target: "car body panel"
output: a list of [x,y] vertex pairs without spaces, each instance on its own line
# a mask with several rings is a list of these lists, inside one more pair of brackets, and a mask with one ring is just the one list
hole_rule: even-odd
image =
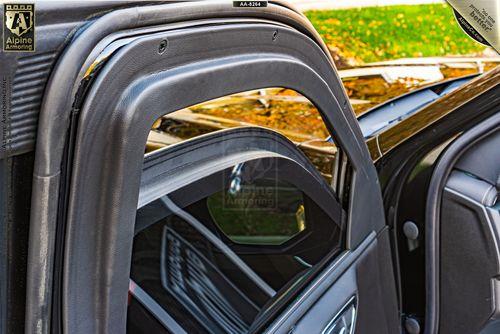
[[[488,106],[493,106],[497,104],[499,77],[500,67],[496,67],[490,71],[472,80],[468,83],[454,91],[452,94],[448,94],[415,112],[410,116],[404,119],[371,138],[366,141],[369,148],[373,160],[376,161],[393,149],[397,147],[407,140],[416,136],[420,132],[433,126],[437,122],[443,119],[454,111],[466,106],[471,101],[478,98],[484,99],[485,109],[489,109]],[[475,117],[480,117],[480,113],[476,113],[465,116],[471,119]],[[484,93],[492,95],[492,99],[483,98]]]

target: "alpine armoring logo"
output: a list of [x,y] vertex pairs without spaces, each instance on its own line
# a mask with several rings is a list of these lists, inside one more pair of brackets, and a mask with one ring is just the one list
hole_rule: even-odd
[[4,4],[4,15],[3,38],[3,47],[4,51],[31,52],[35,50],[34,43],[35,17],[34,8],[34,4]]

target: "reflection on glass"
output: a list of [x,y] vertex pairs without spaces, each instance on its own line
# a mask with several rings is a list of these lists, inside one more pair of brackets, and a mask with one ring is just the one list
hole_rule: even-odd
[[278,245],[283,243],[305,230],[305,216],[302,193],[292,186],[284,182],[277,184],[276,180],[266,179],[260,179],[255,182],[247,182],[239,187],[238,191],[224,190],[214,194],[207,198],[207,206],[214,221],[217,225],[232,241],[243,244]]

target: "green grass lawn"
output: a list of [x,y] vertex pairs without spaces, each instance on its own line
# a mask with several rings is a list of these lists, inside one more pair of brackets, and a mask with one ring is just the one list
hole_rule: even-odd
[[485,47],[469,38],[461,29],[455,21],[451,8],[445,4],[433,4],[431,5],[410,5],[362,8],[358,9],[309,11],[305,14],[311,21],[331,49],[342,57],[359,62],[369,62],[408,57],[458,55],[479,54]]

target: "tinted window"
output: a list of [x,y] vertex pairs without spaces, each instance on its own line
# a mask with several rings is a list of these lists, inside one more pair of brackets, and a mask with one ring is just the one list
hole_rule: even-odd
[[212,175],[152,202],[138,210],[132,260],[131,279],[165,310],[189,333],[247,333],[273,308],[277,300],[293,296],[301,281],[315,270],[320,262],[325,261],[341,249],[341,213],[333,209],[337,200],[328,186],[323,187],[310,175],[292,162],[282,159],[273,158],[246,162]]

